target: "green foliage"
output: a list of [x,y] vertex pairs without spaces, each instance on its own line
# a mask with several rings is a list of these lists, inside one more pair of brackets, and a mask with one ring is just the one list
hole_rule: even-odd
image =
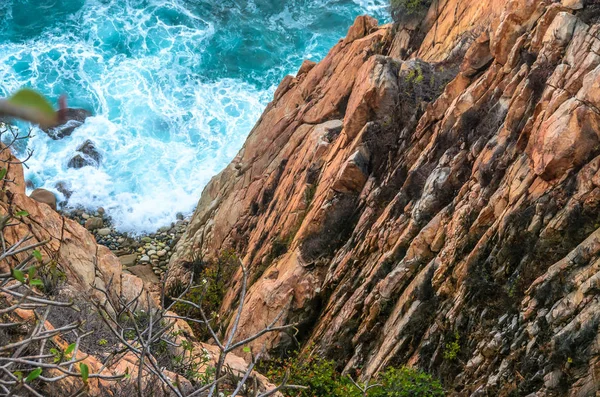
[[[284,360],[276,360],[270,363],[266,370],[267,377],[275,382],[281,381],[289,370],[289,383],[309,387],[304,390],[290,390],[283,393],[287,397],[361,397],[365,395],[353,384],[349,377],[341,375],[336,369],[333,361],[326,360],[316,356],[303,353]],[[383,372],[379,377],[370,383],[380,384],[367,390],[367,397],[441,397],[445,395],[441,383],[425,372],[409,367],[394,368],[390,367]]]
[[[239,261],[233,250],[223,251],[216,261],[211,261],[201,262],[199,266],[199,273],[196,279],[197,286],[191,289],[182,299],[189,301],[201,306],[209,319],[213,321],[215,325],[218,321],[218,313],[229,284],[235,272],[239,267]],[[190,305],[178,302],[174,306],[174,311],[181,315],[197,319],[201,319],[201,315],[199,309],[195,308]],[[210,336],[206,327],[196,323],[191,324],[196,335],[201,338],[205,338]],[[172,291],[171,296],[175,296]]]
[[289,370],[289,379],[287,383],[309,387],[303,390],[288,390],[283,392],[286,397],[360,397],[360,391],[353,386],[349,378],[342,376],[337,372],[333,361],[326,360],[314,355],[301,354],[284,360],[276,360],[270,363],[267,369],[267,377],[276,383],[281,381]]
[[391,12],[392,16],[396,22],[401,22],[408,19],[412,17],[418,17],[424,15],[428,9],[431,4],[431,0],[391,0]]
[[89,375],[89,368],[86,364],[82,363],[80,365],[80,371],[82,379],[84,383],[87,383]]
[[[38,268],[38,274],[41,281],[41,285],[40,286],[43,291],[44,292],[49,295],[53,295],[59,291],[62,284],[65,283],[67,278],[65,273],[60,269],[56,261],[52,260],[47,263],[42,263]],[[35,250],[32,255],[41,263],[41,253],[38,252],[39,255],[37,255]]]
[[26,383],[30,383],[32,382],[40,376],[42,372],[42,370],[41,368],[37,368],[35,369],[29,373],[25,380]]
[[444,390],[440,382],[424,372],[413,368],[404,366],[400,368],[389,367],[379,378],[379,383],[383,386],[374,388],[368,393],[369,397],[442,397],[445,395]]
[[20,118],[42,126],[51,126],[56,124],[58,119],[57,114],[52,106],[42,95],[31,89],[21,89],[6,100],[0,101],[0,116]]
[[53,355],[53,362],[56,364],[67,361],[71,360],[71,356],[75,348],[75,343],[71,343],[64,351],[62,351],[58,348],[52,348],[48,351]]
[[105,339],[101,339],[98,341],[98,345],[103,346],[107,345],[108,341]]
[[460,339],[460,336],[458,332],[459,331],[455,331],[453,340],[447,343],[446,343],[443,355],[445,359],[451,361],[456,360],[461,348],[459,343]]

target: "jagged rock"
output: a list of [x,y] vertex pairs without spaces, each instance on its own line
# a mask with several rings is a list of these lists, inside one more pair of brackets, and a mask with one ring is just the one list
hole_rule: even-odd
[[[298,78],[287,78],[231,164],[207,185],[188,227],[178,243],[169,264],[169,283],[188,275],[184,265],[201,253],[208,260],[233,247],[253,276],[240,320],[241,337],[251,335],[283,309],[286,320],[299,323],[305,344],[351,372],[359,368],[364,379],[389,365],[411,363],[445,378],[450,395],[555,395],[558,390],[570,395],[591,395],[600,389],[597,338],[600,321],[597,292],[600,249],[600,55],[600,26],[588,14],[598,9],[570,1],[506,0],[435,2],[423,20],[394,28],[365,29],[365,21],[359,18],[347,38],[332,49],[327,57]],[[220,311],[224,317],[233,313],[241,282],[238,273]],[[289,338],[270,335],[256,340],[256,346],[288,349]],[[344,119],[340,136],[326,139],[325,123]],[[454,340],[460,348],[451,364],[444,356],[444,349]],[[274,242],[289,241],[284,252],[272,258]],[[442,75],[449,74],[453,80],[446,85]]]
[[77,169],[81,168],[85,166],[93,166],[97,167],[100,163],[101,159],[101,155],[96,148],[94,143],[90,140],[87,140],[75,150],[80,153],[71,158],[68,163],[68,167]]
[[58,140],[63,138],[66,136],[70,136],[76,128],[82,125],[88,117],[92,116],[91,112],[84,109],[74,108],[67,108],[64,113],[61,125],[43,130],[51,139]]
[[37,202],[46,204],[56,211],[56,196],[51,192],[45,189],[38,188],[31,193],[29,197],[37,201]]

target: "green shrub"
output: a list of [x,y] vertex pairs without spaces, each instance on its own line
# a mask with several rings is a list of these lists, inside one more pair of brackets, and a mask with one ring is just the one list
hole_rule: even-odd
[[[266,369],[262,369],[270,380],[276,383],[280,382],[289,370],[289,378],[288,383],[308,387],[303,390],[288,390],[283,392],[286,397],[361,397],[365,395],[352,383],[349,377],[340,374],[336,369],[334,362],[309,354],[303,353],[284,360],[277,360],[270,362]],[[376,379],[369,383],[381,385],[369,388],[366,395],[370,397],[444,397],[444,391],[440,382],[425,372],[409,367],[395,368],[391,367],[386,370]]]
[[426,13],[428,9],[431,4],[431,0],[391,0],[391,12],[393,19],[397,22],[401,22],[408,19],[415,17],[421,17]]
[[444,355],[444,359],[451,361],[456,360],[461,348],[460,347],[460,337],[457,331],[454,334],[454,339],[446,344],[445,347],[443,354]]
[[369,393],[369,397],[443,397],[445,394],[440,382],[427,373],[413,368],[407,367],[396,368],[390,367],[384,373],[380,375],[379,382],[382,386],[375,388]]
[[[233,250],[223,251],[216,261],[210,261],[202,262],[198,267],[198,271],[196,279],[197,287],[190,290],[183,298],[183,299],[202,306],[205,314],[214,322],[213,329],[218,329],[218,313],[230,282],[239,266],[239,261]],[[197,309],[190,305],[178,302],[174,306],[174,311],[181,315],[196,319],[202,319],[199,308]],[[206,327],[197,323],[190,323],[197,337],[204,339],[210,336]],[[176,296],[171,290],[170,295]]]

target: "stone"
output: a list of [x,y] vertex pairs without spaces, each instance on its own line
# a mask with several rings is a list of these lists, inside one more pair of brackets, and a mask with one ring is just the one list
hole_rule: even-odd
[[61,139],[72,134],[74,130],[83,124],[87,118],[91,116],[91,112],[84,109],[74,108],[66,108],[60,115],[60,119],[61,125],[55,127],[44,129],[43,130],[49,137],[55,140]]
[[161,250],[156,253],[158,257],[163,257],[167,255],[167,251],[165,250]]
[[140,259],[139,257],[139,262],[142,263],[148,263],[150,262],[150,258],[146,255],[142,255]]
[[100,163],[101,159],[101,155],[91,140],[87,140],[76,149],[78,153],[69,161],[67,167],[77,169],[87,166],[91,166],[98,167]]
[[130,273],[140,278],[143,282],[153,284],[158,284],[160,281],[156,276],[150,267],[139,265],[131,266],[127,268]]
[[112,229],[108,228],[97,229],[97,234],[101,236],[109,236],[111,232],[111,230]]
[[91,217],[85,221],[85,228],[88,230],[92,231],[94,230],[103,228],[104,224],[103,220],[101,218],[95,217]]
[[66,201],[68,201],[72,195],[73,193],[68,186],[66,182],[64,182],[60,181],[55,184],[55,187],[57,191],[63,195]]
[[129,254],[127,255],[119,256],[119,259],[122,265],[122,266],[127,267],[135,265],[136,261],[137,261],[138,255],[136,254]]
[[47,205],[54,210],[57,208],[56,203],[56,196],[51,192],[45,189],[38,188],[31,193],[29,197],[39,202]]

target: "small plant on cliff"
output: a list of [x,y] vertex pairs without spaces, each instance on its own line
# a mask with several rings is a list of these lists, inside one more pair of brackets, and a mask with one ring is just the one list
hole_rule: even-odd
[[[183,299],[198,305],[202,305],[203,310],[208,314],[211,322],[214,326],[218,328],[218,313],[230,281],[238,267],[238,259],[233,250],[228,250],[221,253],[216,261],[203,261],[197,260],[194,271],[198,271],[195,281],[200,288],[192,288],[184,295]],[[200,312],[196,307],[183,303],[179,302],[174,305],[174,311],[181,315],[193,318],[200,318]],[[196,334],[200,339],[210,338],[211,336],[208,331],[202,324],[192,323],[192,328]],[[180,283],[180,291],[176,294],[171,290],[171,295],[179,295],[186,288]]]
[[414,368],[403,366],[405,367],[397,368],[390,367],[381,374],[378,380],[382,387],[373,387],[373,392],[368,396],[373,397],[443,397],[445,393],[441,383],[430,375],[424,372]]
[[266,374],[268,378],[274,381],[278,381],[284,378],[289,372],[289,378],[292,383],[308,387],[307,389],[298,391],[296,390],[283,394],[287,397],[359,397],[361,392],[353,386],[351,381],[348,377],[342,376],[337,372],[333,361],[326,360],[316,355],[309,353],[296,353],[291,357],[284,360],[275,360],[270,363],[267,368]]
[[457,330],[454,334],[452,340],[445,344],[445,348],[443,353],[444,359],[451,361],[456,360],[461,348],[459,343],[460,339],[460,336]]
[[401,22],[411,18],[420,17],[424,15],[428,9],[431,4],[431,0],[391,0],[391,12],[392,16],[396,22]]
[[296,353],[290,358],[283,360],[276,360],[268,364],[266,374],[271,380],[281,380],[287,373],[291,382],[308,387],[307,389],[283,394],[287,397],[444,397],[444,390],[440,382],[427,373],[411,367],[388,368],[376,378],[363,384],[349,376],[340,374],[336,369],[335,363],[308,352],[313,350],[309,345],[303,353]]

